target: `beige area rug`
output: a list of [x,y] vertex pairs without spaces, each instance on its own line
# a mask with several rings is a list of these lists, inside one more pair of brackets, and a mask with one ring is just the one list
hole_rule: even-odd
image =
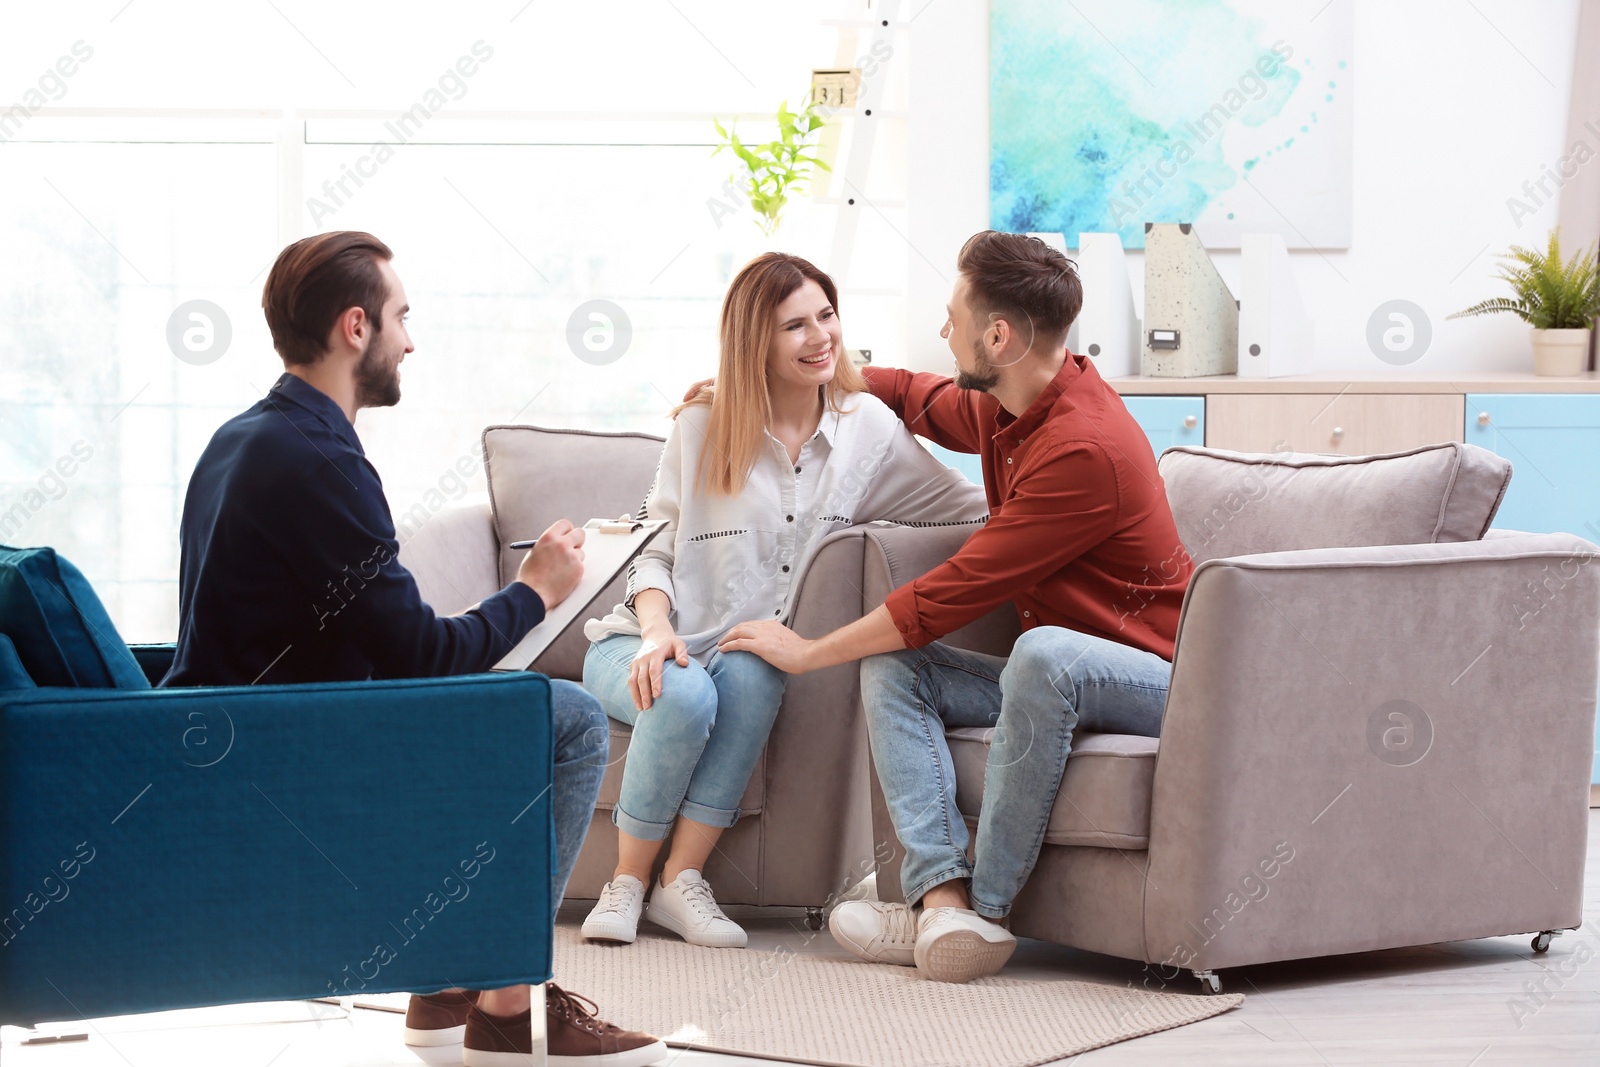
[[601,1005],[601,1017],[626,1028],[652,1032],[675,1046],[824,1065],[860,1067],[1028,1067],[1211,1017],[1242,1004],[1241,994],[1209,996],[1156,992],[1070,980],[994,977],[961,986],[925,981],[914,969],[808,956],[782,945],[770,951],[701,948],[641,930],[638,942],[625,946],[586,943],[572,924],[560,924],[555,933],[555,971],[564,987],[580,991]]

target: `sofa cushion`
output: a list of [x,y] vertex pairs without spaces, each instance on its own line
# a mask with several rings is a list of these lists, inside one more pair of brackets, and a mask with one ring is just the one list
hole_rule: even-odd
[[94,591],[78,569],[50,548],[17,548],[0,545],[0,633],[9,637],[27,674],[39,686],[147,689],[151,686],[126,644],[122,641]]
[[0,634],[0,692],[34,688],[36,684],[23,666],[14,645],[8,637]]
[[[1082,732],[1076,737],[1043,838],[1046,844],[1092,846],[1134,850],[1148,848],[1154,770],[1159,738]],[[995,732],[994,728],[959,728],[946,731],[957,783],[957,807],[969,823],[975,823],[981,810],[989,748]]]
[[1446,442],[1401,452],[1366,456],[1243,453],[1187,446],[1171,447],[1160,456],[1159,468],[1182,540],[1195,562],[1255,553],[1307,549],[1475,541],[1487,532],[1511,478],[1510,461],[1476,445]]
[[[499,579],[502,586],[513,580],[525,552],[505,547],[512,541],[532,539],[562,517],[580,525],[592,518],[637,513],[650,489],[659,463],[664,439],[640,433],[604,433],[523,426],[491,426],[484,431],[484,457],[498,550]],[[624,597],[625,574],[598,595],[591,606],[531,667],[552,677],[581,680],[583,658],[589,645],[582,632],[585,621],[607,615]]]
[[[624,767],[632,731],[631,725],[608,718],[610,746],[609,759],[601,784],[596,805],[597,810],[613,811],[619,799]],[[741,817],[760,813],[763,807],[767,752],[764,748],[739,803]]]

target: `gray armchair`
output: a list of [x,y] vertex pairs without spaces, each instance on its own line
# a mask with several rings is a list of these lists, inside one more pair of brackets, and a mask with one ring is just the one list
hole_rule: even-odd
[[[1554,932],[1580,926],[1600,640],[1600,584],[1593,545],[1574,536],[1486,532],[1511,473],[1505,461],[1471,445],[1449,444],[1381,457],[1251,456],[1188,448],[1168,450],[1159,465],[1182,537],[1199,564],[1185,602],[1161,738],[1082,734],[1076,739],[1037,865],[1011,913],[1013,932],[1151,964],[1163,983],[1190,969],[1214,992],[1219,969],[1279,960],[1531,932],[1540,952]],[[864,610],[956,551],[963,537],[954,531],[890,528],[868,531]],[[949,733],[962,814],[976,823],[991,730],[955,730]],[[1008,607],[950,637],[960,646],[1003,655],[1019,631]],[[874,781],[874,832],[894,853],[877,870],[880,897],[899,900],[898,845]]]

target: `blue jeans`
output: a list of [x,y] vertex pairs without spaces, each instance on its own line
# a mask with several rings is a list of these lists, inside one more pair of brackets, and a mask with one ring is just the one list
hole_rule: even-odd
[[[1077,729],[1158,737],[1170,678],[1170,663],[1154,654],[1064,628],[1043,626],[1022,633],[1007,660],[938,644],[868,657],[861,664],[861,685],[874,761],[896,833],[906,853],[900,876],[906,901],[915,904],[934,885],[968,877],[973,910],[992,918],[1004,918],[1036,862]],[[968,862],[969,833],[956,804],[954,769],[944,730],[954,727],[998,727],[988,755],[974,861]]]
[[[595,806],[608,757],[609,737],[605,716],[598,701],[575,682],[551,679],[551,695],[554,774],[549,792],[553,815],[557,862],[551,873],[552,923],[581,849]],[[523,814],[538,814],[545,798],[541,795]]]
[[775,720],[788,676],[750,652],[712,653],[706,667],[693,660],[684,668],[669,659],[663,669],[662,692],[643,713],[636,709],[627,684],[630,666],[642,642],[639,637],[618,634],[591,645],[584,663],[584,684],[612,718],[633,725],[620,795],[612,820],[621,831],[641,840],[666,839],[678,814],[708,826],[726,828],[738,821],[738,805]]

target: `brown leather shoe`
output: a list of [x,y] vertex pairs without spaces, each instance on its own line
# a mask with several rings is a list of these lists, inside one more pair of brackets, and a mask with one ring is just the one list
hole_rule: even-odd
[[[547,986],[546,1016],[547,1038],[547,1063],[552,1067],[645,1067],[665,1058],[669,1049],[652,1035],[624,1030],[597,1018],[594,1002],[563,990],[552,983]],[[512,1017],[491,1016],[474,1006],[468,1012],[463,1053],[463,1067],[525,1067],[532,1052],[531,1011]]]
[[407,1008],[405,1024],[405,1044],[412,1046],[430,1047],[458,1044],[463,1042],[468,1011],[476,1002],[479,994],[477,990],[456,990],[424,995],[412,995]]

